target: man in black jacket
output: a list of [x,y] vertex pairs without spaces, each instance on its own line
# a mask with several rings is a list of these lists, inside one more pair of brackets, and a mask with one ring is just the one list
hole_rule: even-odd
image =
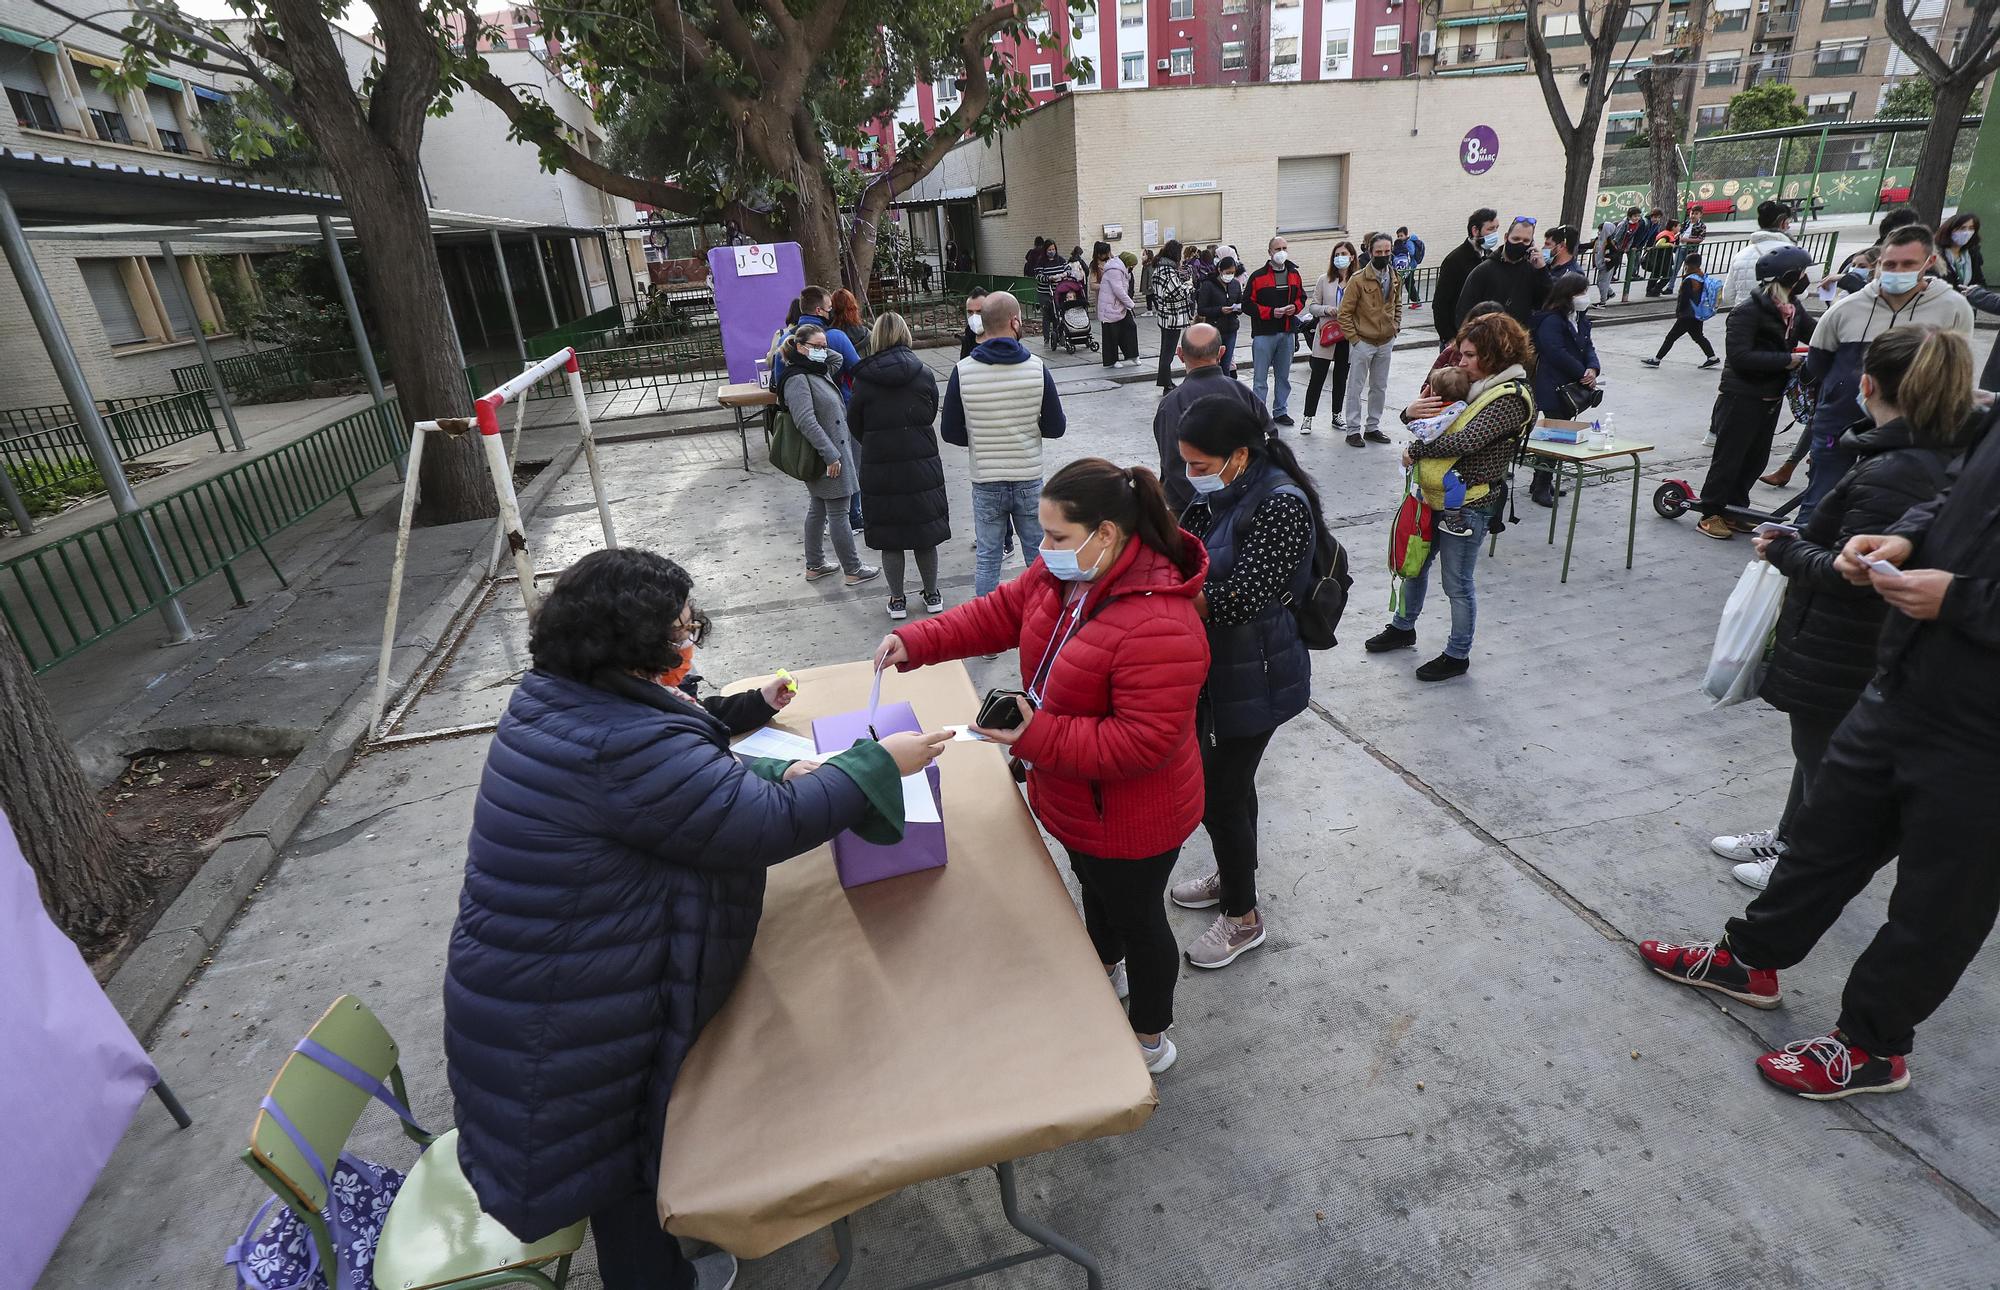
[[1234,398],[1255,412],[1268,435],[1277,433],[1269,411],[1248,387],[1228,377],[1221,365],[1225,342],[1216,327],[1199,321],[1182,332],[1177,351],[1186,370],[1184,381],[1160,399],[1153,421],[1153,432],[1160,454],[1159,476],[1170,506],[1177,515],[1194,499],[1193,487],[1187,482],[1186,465],[1178,450],[1178,429],[1186,410],[1202,399],[1214,397]]
[[[1532,219],[1521,217],[1511,222],[1497,255],[1477,265],[1465,280],[1460,299],[1467,310],[1474,304],[1490,300],[1501,304],[1506,312],[1525,328],[1529,327],[1532,316],[1541,306],[1548,290],[1548,281],[1534,255],[1535,225]],[[1454,314],[1454,332],[1460,319]]]
[[[1492,208],[1479,208],[1468,217],[1466,238],[1441,260],[1432,298],[1433,318],[1439,334],[1440,349],[1448,347],[1454,338],[1462,310],[1460,303],[1467,277],[1499,244],[1497,212]],[[1470,298],[1466,307],[1481,300],[1476,296]]]
[[1659,974],[1767,1008],[1780,1004],[1778,970],[1796,965],[1891,857],[1900,857],[1886,922],[1850,970],[1835,1031],[1759,1057],[1759,1072],[1786,1091],[1818,1100],[1907,1088],[1914,1030],[1944,1002],[1990,932],[2000,907],[2000,868],[1993,856],[2000,825],[2000,741],[2000,543],[1992,539],[2000,514],[2000,439],[1989,413],[1942,494],[1908,511],[1887,533],[1850,537],[1835,567],[1853,585],[1871,587],[1892,609],[1882,635],[1877,675],[1835,734],[1768,886],[1716,943],[1641,943],[1641,953]]

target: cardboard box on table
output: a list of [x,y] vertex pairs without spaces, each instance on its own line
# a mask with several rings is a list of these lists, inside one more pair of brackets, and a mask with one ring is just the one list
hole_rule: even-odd
[[[906,819],[903,839],[893,844],[873,844],[848,831],[836,836],[831,845],[842,887],[850,888],[947,864],[948,838],[942,822],[922,822]],[[850,748],[858,740],[870,738],[868,709],[819,717],[811,722],[814,743],[822,757]],[[911,704],[904,702],[883,703],[874,714],[875,737],[923,729]],[[940,769],[935,762],[924,771],[932,801],[940,803]]]
[[[770,869],[764,914],[744,975],[683,1066],[670,1101],[658,1195],[661,1220],[677,1235],[713,1242],[743,1257],[759,1257],[910,1185],[1140,1127],[1158,1102],[1123,1010],[1108,986],[1073,903],[997,747],[954,741],[940,760],[949,865],[843,890],[826,847]],[[962,666],[955,663],[887,677],[886,692],[912,705],[928,729],[972,720],[978,698]],[[803,735],[814,716],[865,709],[873,669],[864,662],[800,672],[798,697],[775,725]]]

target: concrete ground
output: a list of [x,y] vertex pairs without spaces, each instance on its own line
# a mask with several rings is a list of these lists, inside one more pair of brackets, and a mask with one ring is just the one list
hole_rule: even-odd
[[[1987,1043],[2000,1005],[2000,964],[1990,946],[1920,1037],[1910,1092],[1826,1107],[1768,1090],[1750,1067],[1761,1048],[1829,1028],[1845,969],[1880,919],[1890,876],[1877,880],[1787,983],[1783,1010],[1745,1015],[1643,972],[1631,946],[1641,935],[1712,935],[1747,899],[1706,837],[1772,823],[1790,771],[1783,717],[1755,703],[1712,713],[1696,690],[1721,603],[1751,552],[1640,510],[1636,567],[1621,560],[1629,492],[1587,488],[1569,584],[1532,506],[1480,569],[1481,618],[1470,676],[1438,687],[1415,684],[1410,668],[1442,645],[1443,601],[1422,620],[1419,652],[1370,658],[1358,646],[1384,619],[1382,552],[1400,477],[1393,448],[1352,449],[1323,429],[1294,443],[1321,486],[1358,575],[1338,650],[1315,656],[1314,707],[1280,731],[1262,768],[1265,946],[1221,973],[1184,972],[1177,1008],[1181,1064],[1161,1078],[1162,1108],[1142,1131],[1024,1162],[1024,1205],[1097,1253],[1112,1287],[1229,1290],[1244,1286],[2000,1286],[2000,1110]],[[335,783],[153,1039],[154,1057],[197,1120],[183,1133],[147,1104],[41,1282],[42,1290],[227,1286],[219,1255],[261,1197],[235,1156],[271,1071],[331,997],[361,994],[398,1035],[418,1117],[449,1122],[440,1043],[440,980],[484,736],[375,751]],[[716,627],[699,665],[713,679],[861,658],[886,629],[883,588],[804,583],[798,528],[803,490],[761,461],[746,475],[731,434],[607,445],[603,453],[621,537],[681,560]],[[913,1187],[856,1215],[857,1286],[893,1286],[1016,1247],[984,1174]],[[1685,346],[1657,373],[1639,367],[1665,323],[1599,332],[1621,434],[1657,441],[1644,477],[1698,476],[1713,380]],[[501,590],[405,725],[439,730],[497,715],[524,660],[520,617]],[[1082,454],[1150,462],[1153,390],[1065,372],[1070,435],[1049,445],[1048,469]],[[556,567],[598,544],[587,479],[572,470],[532,526],[542,567]],[[834,1256],[822,1233],[744,1268],[744,1290],[815,1286]],[[947,601],[968,595],[972,559],[963,453],[944,450],[956,532],[941,552]],[[1044,1262],[987,1279],[1020,1290],[1081,1284],[1075,1269]],[[363,1156],[407,1163],[400,1137],[376,1115],[353,1144]],[[1392,404],[1413,393],[1425,362],[1398,354]],[[976,685],[1011,679],[1005,659],[970,663]],[[1197,832],[1180,871],[1199,873],[1209,852]],[[1175,910],[1176,931],[1191,941],[1205,918]],[[573,1285],[598,1285],[587,1258]]]

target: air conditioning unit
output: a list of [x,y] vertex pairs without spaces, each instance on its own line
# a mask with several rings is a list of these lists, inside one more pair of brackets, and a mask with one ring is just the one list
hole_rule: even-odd
[[1437,49],[1437,34],[1435,30],[1427,30],[1419,33],[1417,45],[1417,52],[1419,56],[1435,56]]
[[1156,70],[1164,72],[1169,70],[1171,65],[1170,59],[1166,58],[1156,59]]

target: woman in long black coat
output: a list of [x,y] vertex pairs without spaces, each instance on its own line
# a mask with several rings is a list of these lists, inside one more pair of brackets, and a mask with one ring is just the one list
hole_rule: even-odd
[[893,619],[906,619],[905,552],[915,554],[926,611],[936,613],[944,607],[938,583],[938,546],[950,537],[948,502],[934,424],[940,403],[936,378],[914,353],[912,333],[901,315],[885,311],[874,324],[870,356],[857,365],[847,414],[849,431],[857,448],[866,545],[879,553],[889,589],[888,615]]
[[1789,579],[1760,697],[1789,716],[1796,767],[1785,809],[1764,848],[1770,853],[1737,865],[1736,876],[1748,886],[1764,888],[1831,738],[1877,669],[1878,643],[1889,608],[1873,589],[1853,587],[1833,566],[1850,536],[1885,532],[1912,507],[1931,500],[1945,484],[1947,463],[1959,452],[1971,407],[1972,359],[1964,338],[1929,327],[1905,326],[1887,331],[1871,343],[1862,365],[1862,392],[1870,414],[1845,432],[1844,444],[1858,459],[1797,534],[1757,538],[1758,550]]

